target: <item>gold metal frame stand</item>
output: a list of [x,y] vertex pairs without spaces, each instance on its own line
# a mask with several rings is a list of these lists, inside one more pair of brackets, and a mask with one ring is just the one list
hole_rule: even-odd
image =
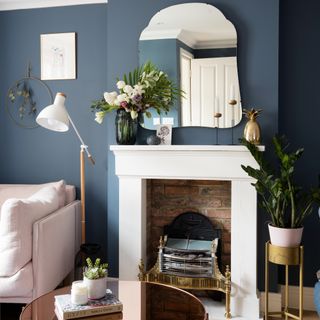
[[[285,316],[286,320],[290,318],[299,320],[303,320],[303,258],[304,250],[303,246],[297,247],[281,247],[272,245],[268,240],[265,246],[265,320],[268,320],[270,315],[278,315]],[[280,265],[285,265],[285,301],[283,310],[278,312],[268,312],[269,304],[268,298],[269,290],[269,262]],[[299,316],[293,314],[289,312],[288,306],[289,302],[289,265],[295,265],[299,266]]]

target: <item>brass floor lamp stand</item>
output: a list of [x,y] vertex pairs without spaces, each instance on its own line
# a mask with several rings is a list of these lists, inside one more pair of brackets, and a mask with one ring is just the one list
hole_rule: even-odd
[[[265,320],[268,320],[270,315],[278,315],[285,316],[285,320],[292,319],[303,320],[303,254],[304,250],[303,246],[297,247],[291,247],[293,248],[274,246],[268,241],[265,246]],[[283,310],[278,312],[268,312],[269,304],[268,296],[269,292],[269,262],[276,264],[285,266],[285,301]],[[294,265],[299,266],[299,316],[295,315],[289,312],[289,265],[294,266]]]

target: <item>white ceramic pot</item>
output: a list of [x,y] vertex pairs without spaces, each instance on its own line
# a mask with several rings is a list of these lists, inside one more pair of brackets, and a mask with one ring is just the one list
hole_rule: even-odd
[[83,280],[87,287],[88,291],[88,298],[91,299],[98,299],[102,298],[106,295],[107,283],[107,277],[96,279],[89,279],[85,277],[84,278]]
[[271,244],[276,246],[285,247],[296,247],[300,245],[302,236],[303,228],[304,227],[298,228],[283,228],[275,227],[270,224],[268,226],[269,228],[269,232]]

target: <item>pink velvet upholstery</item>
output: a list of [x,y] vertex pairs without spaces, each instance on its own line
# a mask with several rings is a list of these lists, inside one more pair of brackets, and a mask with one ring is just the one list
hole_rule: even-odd
[[0,225],[0,302],[9,302],[22,303],[29,302],[39,296],[54,289],[73,269],[75,255],[79,251],[81,226],[80,217],[80,201],[75,200],[75,187],[66,185],[62,180],[54,183],[39,185],[0,185],[0,204],[1,208]]

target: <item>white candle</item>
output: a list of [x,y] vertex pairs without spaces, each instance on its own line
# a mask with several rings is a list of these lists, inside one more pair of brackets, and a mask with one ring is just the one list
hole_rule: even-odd
[[71,300],[72,304],[80,305],[84,305],[87,304],[88,300],[88,289],[86,284],[82,281],[76,281],[72,283],[71,294]]
[[229,100],[232,101],[230,100],[235,100],[235,88],[234,84],[231,84],[230,89],[230,93]]

